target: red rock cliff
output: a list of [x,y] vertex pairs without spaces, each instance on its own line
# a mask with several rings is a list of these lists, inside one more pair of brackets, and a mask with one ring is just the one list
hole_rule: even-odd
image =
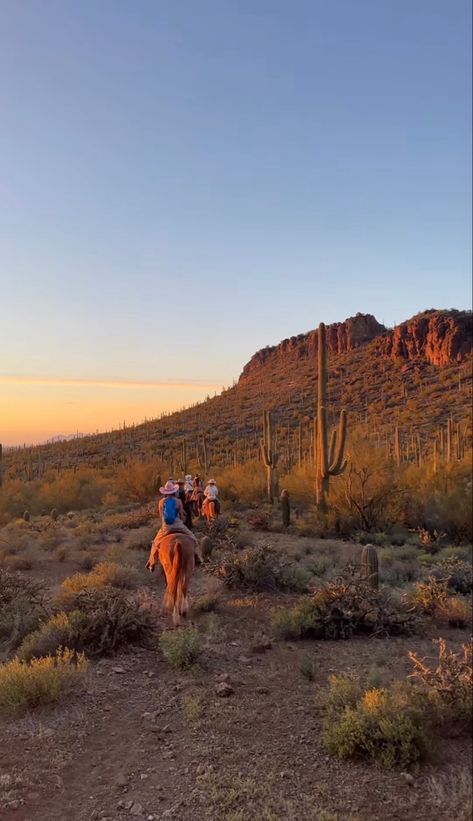
[[[336,323],[326,327],[328,351],[334,354],[344,353],[374,340],[374,351],[378,355],[407,360],[423,359],[432,364],[439,366],[462,361],[472,350],[472,312],[452,310],[448,311],[427,311],[389,330],[379,323],[372,315],[359,313],[341,323]],[[257,352],[243,369],[240,379],[243,380],[257,372],[270,361],[276,362],[284,358],[299,359],[315,355],[318,345],[317,341],[318,331],[314,330],[285,340],[275,346],[267,347]]]
[[408,360],[422,358],[435,365],[440,366],[462,361],[472,350],[472,312],[453,311],[432,311],[421,314],[387,332],[385,336],[377,343],[376,348],[381,354],[389,356],[394,359],[400,358]]
[[[354,317],[349,318],[343,322],[330,325],[326,327],[328,351],[337,354],[349,351],[365,343],[386,332],[386,328],[378,322],[373,315],[359,313]],[[244,379],[256,372],[270,360],[277,360],[291,355],[292,358],[303,358],[316,353],[318,345],[318,330],[313,330],[308,333],[295,336],[284,340],[276,346],[267,347],[257,352],[243,369],[240,379]]]

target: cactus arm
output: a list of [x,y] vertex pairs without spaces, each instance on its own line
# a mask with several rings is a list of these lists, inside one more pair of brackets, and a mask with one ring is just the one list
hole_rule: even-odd
[[345,449],[347,428],[346,411],[342,409],[340,417],[338,436],[338,448],[334,463],[331,459],[331,466],[329,470],[331,475],[339,475],[344,469],[342,466],[344,462]]
[[[334,466],[334,460],[337,441],[337,430],[338,429],[334,428],[331,435],[329,451],[329,458],[328,460],[329,466]],[[329,472],[331,472],[331,468],[329,467]]]

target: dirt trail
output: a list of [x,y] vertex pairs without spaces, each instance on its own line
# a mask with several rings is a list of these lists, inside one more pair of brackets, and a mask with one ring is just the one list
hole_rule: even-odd
[[[85,692],[67,696],[56,706],[31,718],[3,724],[0,751],[0,808],[0,821],[115,821],[173,819],[180,821],[246,821],[250,819],[314,821],[360,821],[392,819],[419,821],[446,821],[452,814],[433,804],[429,786],[430,775],[462,762],[469,764],[469,746],[466,741],[450,740],[442,747],[442,761],[413,771],[414,783],[411,787],[399,771],[385,771],[365,763],[342,762],[327,756],[320,743],[321,719],[315,698],[332,672],[364,672],[381,663],[386,674],[398,677],[407,671],[406,652],[414,646],[422,655],[431,652],[431,638],[378,640],[358,639],[346,642],[269,643],[269,614],[274,605],[284,606],[285,597],[224,595],[217,611],[194,618],[203,640],[202,664],[191,671],[173,671],[157,649],[139,650],[91,664]],[[216,582],[198,569],[190,590],[194,596],[215,588]],[[300,674],[300,659],[304,654],[313,661],[314,681],[309,681]],[[227,680],[234,691],[228,698],[218,697],[215,685]],[[457,644],[464,640],[464,633],[446,631],[446,638]],[[162,580],[157,578],[154,585],[162,592]],[[167,619],[161,619],[161,628],[170,626]]]

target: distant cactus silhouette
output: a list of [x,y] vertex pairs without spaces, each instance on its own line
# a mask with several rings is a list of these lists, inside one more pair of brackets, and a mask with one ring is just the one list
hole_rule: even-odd
[[316,499],[319,509],[324,510],[327,504],[326,499],[329,488],[329,477],[339,475],[344,472],[347,463],[344,458],[346,439],[346,410],[341,411],[338,433],[336,429],[333,429],[329,446],[326,402],[327,372],[326,329],[324,323],[320,323],[318,331],[318,382],[317,405],[317,428],[318,436],[316,480]]
[[267,476],[267,493],[269,501],[272,503],[277,493],[277,484],[276,471],[279,455],[273,451],[273,441],[272,418],[271,414],[267,409],[263,413],[263,438],[261,442],[261,451],[264,464],[266,468]]
[[363,548],[362,555],[362,574],[365,579],[373,589],[377,589],[379,586],[379,578],[378,555],[376,549],[373,545],[369,544]]

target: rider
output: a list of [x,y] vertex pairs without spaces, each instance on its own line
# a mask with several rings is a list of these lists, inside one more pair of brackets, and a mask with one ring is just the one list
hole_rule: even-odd
[[185,488],[186,483],[184,479],[181,479],[176,482],[176,494],[178,499],[182,502],[184,514],[184,521],[187,528],[192,529],[192,522],[191,507],[188,496],[188,492],[187,494]]
[[[149,559],[146,565],[147,569],[153,571],[158,558],[159,546],[162,539],[166,536],[172,533],[183,533],[192,539],[195,544],[195,558],[196,564],[201,564],[201,558],[197,540],[194,535],[184,523],[185,515],[182,501],[177,496],[177,483],[172,480],[168,480],[164,486],[159,489],[162,496],[158,504],[158,515],[161,519],[161,527],[152,543],[150,555]],[[175,505],[166,505],[167,499],[172,499]],[[173,520],[169,522],[169,516],[174,516]]]
[[215,510],[218,516],[220,513],[220,502],[218,496],[218,489],[216,483],[214,479],[209,479],[204,490],[204,495],[205,501],[213,501],[215,504]]
[[202,482],[199,474],[195,474],[193,482],[193,489],[191,498],[194,508],[195,515],[197,516],[201,515],[202,501],[203,491],[202,486]]

